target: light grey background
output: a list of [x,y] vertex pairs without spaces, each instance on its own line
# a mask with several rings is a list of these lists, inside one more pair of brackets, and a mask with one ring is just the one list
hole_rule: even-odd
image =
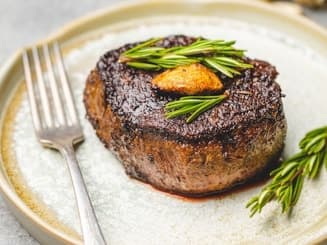
[[[80,16],[92,11],[106,7],[117,2],[127,1],[125,0],[98,0],[94,1],[88,0],[67,0],[63,1],[55,0],[0,0],[0,64],[4,62],[14,51],[21,47],[32,43],[47,36],[50,33],[56,30],[66,23]],[[20,225],[8,210],[0,197],[0,245],[19,245],[38,244]],[[327,8],[317,11],[305,9],[305,14],[316,21],[327,27]]]

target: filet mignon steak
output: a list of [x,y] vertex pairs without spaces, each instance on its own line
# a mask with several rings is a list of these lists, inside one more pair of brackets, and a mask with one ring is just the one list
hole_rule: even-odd
[[[125,64],[118,62],[120,54],[137,44],[127,44],[117,49],[109,51],[102,56],[98,62],[95,69],[88,76],[84,93],[84,101],[88,118],[92,124],[98,136],[105,146],[113,152],[123,164],[127,174],[134,178],[141,180],[163,190],[174,193],[191,196],[202,196],[228,189],[238,184],[249,180],[254,176],[265,169],[271,160],[279,156],[282,148],[286,132],[286,122],[283,110],[281,88],[275,81],[277,74],[275,67],[264,61],[254,60],[247,58],[247,62],[253,64],[254,68],[245,70],[240,75],[230,78],[218,73],[229,95],[227,99],[212,109],[200,115],[194,122],[187,124],[184,118],[166,119],[164,107],[167,102],[176,99],[176,95],[159,93],[150,82],[159,72],[145,71],[129,67]],[[195,38],[180,35],[165,37],[158,45],[165,47],[170,47],[178,45],[187,45],[194,42]]]

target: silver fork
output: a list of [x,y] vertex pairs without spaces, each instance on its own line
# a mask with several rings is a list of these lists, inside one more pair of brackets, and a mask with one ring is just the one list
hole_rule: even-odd
[[[67,163],[71,178],[74,190],[81,223],[84,244],[89,245],[101,245],[106,244],[88,194],[78,163],[74,149],[74,144],[81,142],[84,138],[81,126],[79,122],[70,86],[66,74],[60,50],[58,43],[54,43],[52,49],[46,44],[42,47],[42,52],[37,47],[33,47],[30,52],[26,50],[23,54],[23,63],[27,88],[31,110],[33,122],[36,134],[43,146],[53,148],[60,151]],[[40,54],[43,54],[46,67],[46,73],[42,70]],[[32,67],[34,67],[37,81],[33,81],[32,72]],[[50,50],[53,50],[53,56],[50,55]],[[34,66],[29,63],[33,60]]]

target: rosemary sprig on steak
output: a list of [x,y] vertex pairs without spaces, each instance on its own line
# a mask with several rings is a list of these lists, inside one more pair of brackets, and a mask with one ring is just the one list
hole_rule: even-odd
[[310,131],[299,143],[300,152],[283,162],[280,167],[271,172],[270,174],[273,178],[271,182],[267,186],[263,188],[259,195],[252,198],[247,204],[247,208],[250,208],[250,214],[251,218],[255,213],[260,213],[263,207],[270,201],[275,200],[281,204],[282,208],[282,212],[290,212],[298,200],[302,189],[303,183],[306,178],[311,179],[315,178],[319,173],[324,164],[327,169],[327,126]]
[[195,119],[202,113],[210,109],[220,103],[226,98],[228,97],[227,93],[221,95],[205,96],[185,96],[178,99],[178,100],[167,103],[165,107],[166,111],[166,117],[169,119],[181,116],[188,115],[189,115],[186,120],[187,123],[190,123]]
[[169,48],[159,47],[155,46],[157,42],[161,40],[161,38],[153,38],[134,47],[124,52],[120,58],[120,62],[124,62],[129,66],[139,69],[150,70],[157,70],[174,68],[178,66],[196,63],[200,63],[215,71],[219,71],[229,77],[240,74],[241,70],[254,67],[246,62],[241,58],[244,57],[245,50],[237,49],[233,46],[237,41],[213,40],[208,40],[200,39],[187,46],[181,46]]

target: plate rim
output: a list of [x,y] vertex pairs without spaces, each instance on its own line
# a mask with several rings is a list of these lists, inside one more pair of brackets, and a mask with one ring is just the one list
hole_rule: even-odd
[[[46,222],[31,210],[18,196],[7,181],[3,173],[0,170],[0,192],[4,200],[14,214],[21,223],[23,219],[32,223],[33,228],[28,228],[23,224],[24,228],[35,237],[38,231],[33,229],[38,229],[46,235],[64,244],[82,244],[82,240],[78,240],[55,228]],[[51,34],[32,45],[40,45],[57,40],[68,41],[73,37],[72,33],[87,24],[102,18],[116,12],[125,11],[130,8],[133,8],[139,6],[148,6],[152,4],[162,4],[177,3],[173,0],[131,0],[114,4],[106,8],[92,12],[74,20],[64,25],[56,31]],[[204,5],[209,3],[222,4],[235,4],[270,12],[277,15],[280,15],[312,29],[315,34],[320,36],[327,41],[327,29],[326,29],[313,21],[302,15],[290,15],[289,13],[281,11],[269,3],[258,1],[230,0],[192,0],[191,3],[200,4]],[[0,68],[0,87],[2,87],[13,70],[20,65],[21,53],[32,46],[30,45],[18,50],[4,62]],[[327,233],[312,242],[315,243],[319,243],[327,238]],[[178,3],[187,4],[191,1],[182,0]],[[86,33],[92,30],[87,28],[83,31]],[[0,165],[3,165],[2,157],[0,155]],[[9,105],[6,105],[4,112],[5,112]],[[2,128],[2,124],[0,121],[0,125]]]

